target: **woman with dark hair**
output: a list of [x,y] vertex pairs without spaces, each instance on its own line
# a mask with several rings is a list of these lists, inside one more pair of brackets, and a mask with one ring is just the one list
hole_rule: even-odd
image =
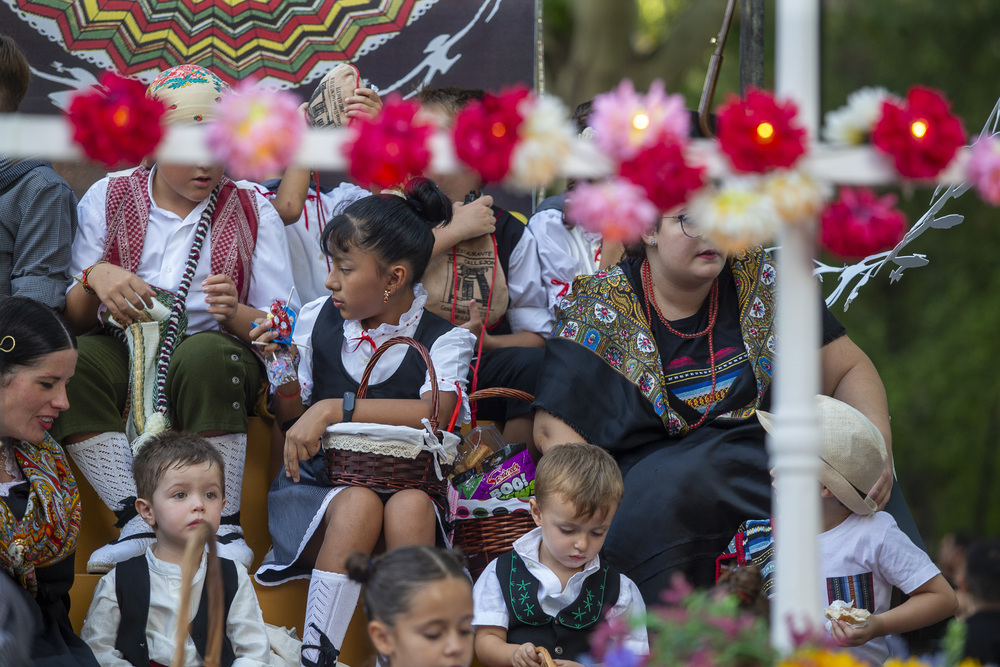
[[74,557],[80,522],[80,504],[77,486],[61,447],[47,433],[54,419],[69,406],[65,387],[74,372],[77,359],[76,338],[52,309],[28,298],[13,297],[0,301],[0,515],[3,527],[0,536],[0,568],[15,584],[31,611],[34,623],[31,655],[35,665],[98,665],[89,648],[73,633],[68,614],[70,589],[74,579]]
[[[713,585],[715,561],[743,520],[769,517],[771,492],[764,432],[754,411],[769,408],[772,365],[775,360],[774,299],[777,276],[771,255],[760,248],[725,256],[702,237],[694,220],[677,209],[660,220],[622,262],[594,276],[578,278],[559,311],[558,323],[547,345],[536,398],[535,438],[541,449],[582,439],[608,449],[617,458],[625,479],[625,496],[605,543],[610,557],[639,587],[647,603],[656,603],[674,571],[682,571],[695,585]],[[824,306],[821,347],[822,391],[855,406],[875,423],[890,442],[887,397],[875,367]],[[884,508],[892,485],[891,460],[870,495]]]
[[[269,525],[274,547],[255,577],[262,583],[275,584],[290,578],[310,577],[303,645],[303,664],[333,665],[360,594],[360,585],[347,578],[346,560],[353,552],[371,553],[382,534],[388,549],[410,545],[434,546],[438,523],[435,500],[419,489],[403,489],[386,498],[365,487],[332,486],[327,476],[319,439],[329,425],[353,421],[423,428],[420,421],[431,415],[431,383],[418,352],[402,345],[388,349],[372,372],[366,398],[354,400],[365,368],[375,349],[394,336],[411,336],[427,348],[437,374],[442,422],[457,411],[459,425],[468,419],[467,375],[476,336],[423,309],[428,295],[419,282],[430,257],[434,242],[432,227],[451,220],[452,205],[430,180],[416,177],[407,184],[404,197],[388,194],[374,195],[354,202],[328,223],[321,240],[333,266],[325,284],[332,294],[303,306],[297,318],[291,353],[299,355],[296,379],[276,386],[276,419],[285,426],[284,466],[273,483],[268,498]],[[251,334],[257,341],[270,342],[276,335],[264,321]],[[265,347],[265,354],[279,348],[273,344]]]

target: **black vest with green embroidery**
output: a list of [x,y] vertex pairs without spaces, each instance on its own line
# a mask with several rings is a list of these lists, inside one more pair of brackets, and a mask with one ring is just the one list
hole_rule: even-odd
[[496,572],[509,616],[506,642],[514,644],[531,643],[548,649],[555,659],[575,660],[590,649],[589,638],[606,609],[612,609],[618,600],[620,588],[620,573],[602,558],[600,568],[585,579],[581,592],[577,599],[553,617],[542,611],[539,599],[539,580],[532,575],[523,559],[513,550],[497,558]]

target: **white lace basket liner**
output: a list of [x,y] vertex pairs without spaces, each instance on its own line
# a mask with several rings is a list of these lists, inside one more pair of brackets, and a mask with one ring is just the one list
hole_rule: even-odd
[[422,344],[412,338],[399,336],[388,340],[378,347],[367,364],[357,392],[357,399],[365,399],[371,373],[379,357],[392,346],[402,344],[411,346],[419,352],[427,367],[432,389],[431,417],[422,419],[423,428],[356,422],[340,423],[328,427],[322,439],[329,478],[332,484],[365,486],[378,491],[389,492],[409,488],[416,488],[443,499],[447,492],[447,476],[456,457],[460,437],[452,433],[439,431],[439,392],[436,374],[428,352]]

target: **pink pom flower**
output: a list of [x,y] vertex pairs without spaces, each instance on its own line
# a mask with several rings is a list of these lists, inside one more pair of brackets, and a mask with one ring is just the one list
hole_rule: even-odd
[[637,94],[631,80],[624,80],[615,90],[595,97],[590,122],[596,136],[596,143],[608,156],[617,161],[627,160],[632,158],[643,149],[657,143],[683,143],[687,142],[690,126],[690,115],[686,109],[683,96],[679,94],[666,95],[663,82],[659,80],[653,82],[647,95]]
[[643,233],[652,227],[659,218],[659,211],[645,196],[644,191],[639,186],[619,178],[612,178],[595,184],[580,183],[567,195],[566,216],[584,229],[598,233],[606,240],[628,243],[638,241]]
[[430,161],[428,141],[434,130],[431,125],[413,122],[419,107],[415,102],[407,101],[395,94],[387,99],[380,114],[374,118],[359,116],[354,126],[355,139],[347,143],[345,150],[350,164],[349,173],[354,180],[363,185],[375,185],[385,190],[403,183],[409,178],[423,173]]
[[895,208],[896,198],[892,193],[879,197],[868,188],[845,188],[841,189],[837,200],[826,207],[821,216],[821,243],[833,253],[846,258],[860,258],[892,248],[901,240],[905,229],[906,219],[903,213]]
[[210,150],[219,162],[225,163],[234,177],[260,181],[283,172],[289,165],[299,145],[305,125],[302,115],[298,110],[299,102],[294,95],[286,91],[266,90],[259,87],[255,81],[247,79],[241,82],[229,93],[224,96],[218,107],[219,117],[209,125],[207,139]]
[[166,110],[161,100],[146,97],[146,86],[139,82],[109,72],[102,75],[99,84],[73,96],[68,111],[68,118],[73,130],[73,140],[79,144],[87,157],[110,167],[123,163],[137,164],[144,158],[154,152],[163,136],[162,118]]
[[704,168],[690,166],[686,163],[681,145],[677,143],[657,143],[643,149],[631,159],[621,164],[620,173],[622,177],[643,188],[648,199],[662,211],[667,211],[685,202],[689,194],[704,185]]
[[908,91],[905,104],[886,99],[882,106],[882,114],[872,133],[872,143],[881,150],[891,156],[899,174],[907,178],[924,179],[935,178],[948,164],[966,140],[961,120],[951,113],[948,102],[940,93],[923,87],[915,86]]
[[1000,137],[983,135],[972,148],[971,155],[967,168],[967,179],[972,182],[982,199],[986,202],[995,206],[1000,205]]
[[498,95],[487,93],[481,101],[472,101],[456,115],[453,131],[454,141],[457,156],[479,174],[484,182],[498,182],[504,179],[510,169],[511,156],[518,141],[518,131],[525,119],[517,107],[531,93],[525,86],[519,86]]
[[781,167],[791,167],[806,151],[806,132],[796,121],[797,107],[791,100],[780,104],[771,93],[759,90],[750,90],[744,100],[732,95],[718,112],[718,137],[721,149],[726,153],[735,169],[744,172],[762,172]]

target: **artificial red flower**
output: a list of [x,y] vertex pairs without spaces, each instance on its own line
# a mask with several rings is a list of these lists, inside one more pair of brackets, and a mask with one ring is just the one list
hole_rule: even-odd
[[486,93],[482,100],[471,101],[456,115],[453,131],[454,143],[457,156],[479,174],[484,182],[500,182],[506,177],[510,167],[512,153],[518,141],[518,131],[524,120],[523,114],[518,109],[518,105],[531,93],[527,87],[519,86],[498,95]]
[[433,126],[414,122],[414,117],[419,108],[415,102],[407,101],[394,94],[386,100],[381,112],[375,117],[359,116],[354,124],[354,139],[344,146],[350,164],[349,173],[358,183],[377,186],[386,189],[399,185],[412,176],[423,174],[430,161],[429,139],[433,132]]
[[836,255],[849,258],[860,258],[892,248],[902,239],[906,223],[905,215],[895,207],[896,197],[892,193],[879,197],[868,188],[841,188],[838,200],[828,205],[821,215],[821,243]]
[[791,101],[780,103],[768,92],[754,89],[749,91],[745,99],[731,95],[718,113],[718,137],[721,149],[726,153],[735,169],[742,172],[765,172],[773,168],[790,167],[806,152],[806,131],[796,123],[797,106]]
[[135,164],[154,152],[163,135],[162,118],[165,112],[164,104],[160,100],[147,97],[145,84],[108,72],[103,74],[98,85],[73,96],[68,111],[68,117],[73,129],[73,140],[80,144],[86,156],[109,167],[124,162]]
[[950,162],[959,148],[965,144],[965,134],[961,120],[951,113],[948,102],[940,93],[927,88],[916,86],[908,91],[905,104],[886,99],[882,106],[882,115],[872,132],[872,141],[875,146],[891,156],[900,175],[909,178],[935,178]]
[[689,194],[704,185],[704,168],[690,166],[686,163],[681,145],[674,142],[669,143],[657,143],[640,151],[635,157],[620,164],[620,176],[643,188],[648,198],[661,211],[667,211],[685,202]]

